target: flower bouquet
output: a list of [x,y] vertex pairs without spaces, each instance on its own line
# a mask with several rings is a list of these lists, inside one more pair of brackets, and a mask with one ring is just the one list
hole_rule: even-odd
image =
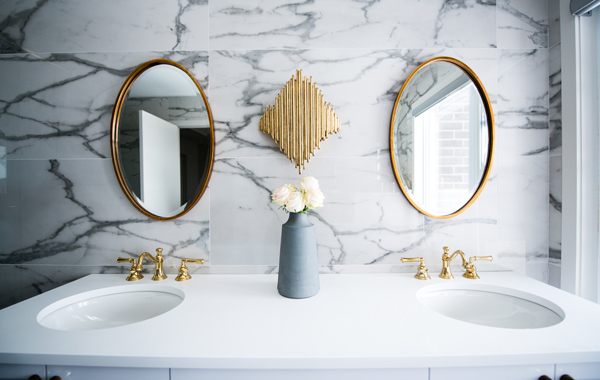
[[309,209],[313,209],[323,207],[324,196],[321,190],[320,191],[318,180],[313,177],[305,177],[300,182],[300,187],[296,188],[294,185],[288,184],[282,186],[276,190],[272,196],[272,201],[280,206],[287,213],[305,213]]

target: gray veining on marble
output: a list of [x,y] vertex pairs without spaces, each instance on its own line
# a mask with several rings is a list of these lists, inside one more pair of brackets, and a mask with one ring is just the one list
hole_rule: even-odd
[[211,49],[281,49],[314,48],[376,48],[380,49],[441,46],[450,47],[492,47],[496,45],[496,33],[495,0],[482,1],[468,0],[449,1],[435,0],[424,1],[398,0],[363,1],[325,0],[290,2],[273,0],[256,3],[240,0],[226,0],[211,3],[210,12],[211,25],[210,32]]
[[70,265],[115,265],[116,256],[139,255],[143,250],[153,252],[155,248],[163,247],[167,265],[177,265],[177,258],[209,258],[209,232],[208,209],[210,195],[206,194],[193,210],[178,220],[165,222],[155,221],[145,217],[130,205],[117,184],[110,159],[100,160],[51,160],[47,161],[41,160],[10,160],[8,167],[9,182],[7,195],[0,199],[0,207],[7,212],[0,221],[0,239],[3,243],[0,253],[0,264],[20,264],[27,263],[59,265],[63,263]]
[[105,273],[109,274],[122,273],[125,279],[130,268],[119,266],[89,266],[69,265],[65,264],[61,265],[35,265],[25,264],[10,265],[0,264],[0,286],[3,290],[0,300],[0,308],[7,307],[24,299],[32,297],[90,274],[101,274]]
[[551,48],[560,42],[560,0],[548,0],[548,17],[549,21],[548,25],[549,41],[548,47]]
[[389,129],[390,117],[397,94],[410,72],[427,60],[440,55],[448,55],[458,58],[478,72],[492,100],[496,99],[496,58],[493,50],[463,49],[372,50],[363,49],[335,50],[309,49],[301,50],[218,51],[211,55],[211,79],[216,85],[211,85],[211,102],[216,124],[217,157],[250,157],[255,156],[278,157],[281,153],[270,137],[258,131],[258,123],[266,106],[271,105],[285,83],[295,72],[295,68],[301,68],[305,76],[311,76],[327,101],[331,103],[342,123],[342,131],[329,137],[315,153],[315,157],[359,156],[363,157],[380,153],[383,149],[389,149]]
[[498,47],[514,49],[517,48],[548,48],[548,0],[497,0],[498,38]]
[[549,256],[551,264],[550,279],[550,283],[556,284],[560,284],[560,266],[562,254],[562,99],[561,56],[561,46],[560,41],[557,44],[552,46],[549,51],[549,66],[550,74],[549,79],[550,101],[550,111],[549,120],[550,134],[549,136],[550,148],[549,209],[550,237],[549,246]]
[[549,79],[549,90],[550,94],[549,99],[549,131],[550,153],[552,155],[562,154],[562,89],[561,66],[561,45],[559,44],[552,47],[549,51],[549,68],[550,72]]
[[[454,220],[448,221],[431,220],[426,222],[424,216],[417,212],[400,194],[390,170],[389,158],[380,156],[348,159],[323,158],[315,159],[304,174],[319,178],[321,188],[325,195],[325,207],[309,212],[309,219],[316,227],[320,265],[331,268],[342,265],[361,265],[398,264],[401,256],[425,255],[432,260],[437,260],[443,246],[450,243],[474,253],[481,251],[481,242],[464,242],[460,237],[465,229],[477,228],[483,230],[488,229],[490,233],[480,233],[481,238],[495,235],[495,220],[484,209],[475,207]],[[286,215],[273,204],[259,200],[268,200],[272,191],[285,183],[296,183],[301,179],[286,158],[257,157],[253,158],[230,158],[217,160],[211,186],[211,211],[212,263],[216,265],[277,265],[279,237]],[[236,253],[235,247],[244,246],[243,253]]]
[[182,51],[208,50],[208,0],[118,0],[88,1],[3,0],[0,6],[0,49],[1,53],[90,52]]
[[148,60],[162,58],[173,60],[183,65],[196,77],[202,87],[208,86],[208,54],[204,52],[181,52],[165,53],[151,52],[147,53],[126,53],[48,54],[41,55],[25,54],[0,55],[0,80],[4,85],[0,87],[0,142],[6,144],[8,159],[93,158],[110,158],[110,142],[109,137],[111,117],[116,97],[124,81],[137,66]]
[[549,256],[556,263],[560,263],[562,252],[561,246],[562,244],[562,155],[550,156],[550,170],[549,221],[550,227]]
[[498,115],[496,126],[503,133],[498,133],[498,144],[501,160],[505,155],[514,156],[522,156],[546,154],[549,148],[548,143],[548,106],[548,49],[536,49],[534,50],[500,50],[498,60],[499,71],[498,76],[499,96],[496,111]]

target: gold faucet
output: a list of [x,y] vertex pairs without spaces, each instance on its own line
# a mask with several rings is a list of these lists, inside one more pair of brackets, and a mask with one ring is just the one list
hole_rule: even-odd
[[480,278],[476,271],[476,267],[473,263],[474,260],[479,260],[492,261],[494,257],[490,256],[474,256],[469,258],[469,261],[464,274],[463,273],[463,277],[470,279],[478,279]]
[[155,259],[150,253],[146,252],[141,254],[138,260],[137,268],[140,273],[143,269],[142,265],[143,263],[143,259],[147,257],[149,259],[155,264],[155,271],[152,280],[155,281],[163,280],[167,278],[167,276],[164,272],[163,265],[164,259],[162,254],[163,248],[157,248],[156,250],[157,254]]
[[178,275],[175,279],[175,281],[186,281],[190,279],[191,279],[191,275],[189,275],[189,271],[186,265],[186,263],[204,264],[204,259],[182,259],[178,274]]
[[442,257],[443,267],[439,277],[445,279],[452,279],[454,278],[451,272],[450,267],[450,262],[458,255],[460,255],[462,259],[462,267],[466,269],[468,264],[465,255],[462,251],[458,250],[454,252],[450,257],[449,252],[449,247],[443,247],[444,252]]

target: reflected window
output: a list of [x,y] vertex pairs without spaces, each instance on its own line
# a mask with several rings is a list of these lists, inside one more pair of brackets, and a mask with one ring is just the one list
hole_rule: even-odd
[[465,204],[473,195],[472,189],[477,189],[487,158],[487,149],[481,149],[487,145],[487,117],[477,89],[470,81],[452,85],[439,92],[436,96],[413,111],[414,135],[414,174],[413,193],[421,200],[425,208],[438,210],[444,214],[453,212],[458,204]]

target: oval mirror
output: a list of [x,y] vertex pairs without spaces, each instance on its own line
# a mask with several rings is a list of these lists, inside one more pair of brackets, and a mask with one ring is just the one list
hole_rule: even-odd
[[434,218],[443,219],[455,216],[467,209],[477,198],[483,189],[491,170],[494,147],[494,118],[489,98],[482,84],[473,71],[463,63],[450,57],[438,57],[423,63],[406,80],[396,100],[392,115],[390,133],[390,152],[395,177],[404,195],[413,206],[424,214]]
[[112,117],[111,130],[111,152],[114,168],[120,185],[130,202],[145,215],[158,220],[168,220],[177,218],[191,210],[201,197],[208,184],[214,160],[214,133],[212,116],[206,97],[197,81],[183,66],[169,60],[159,59],[144,63],[128,77],[118,95]]

